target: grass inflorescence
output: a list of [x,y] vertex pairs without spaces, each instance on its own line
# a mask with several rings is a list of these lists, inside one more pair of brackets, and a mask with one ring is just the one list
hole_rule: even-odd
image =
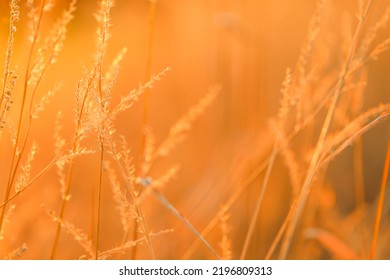
[[389,28],[390,8],[371,0],[347,1],[343,2],[320,0],[314,6],[298,0],[296,10],[303,22],[286,12],[291,8],[286,0],[229,2],[217,1],[212,5],[197,1],[125,1],[115,0],[77,1],[44,0],[28,1],[10,0],[0,4],[0,49],[2,54],[0,74],[0,259],[271,259],[385,259],[390,257],[390,250],[385,246],[390,240],[388,176],[390,156],[390,109],[388,71],[390,36]]

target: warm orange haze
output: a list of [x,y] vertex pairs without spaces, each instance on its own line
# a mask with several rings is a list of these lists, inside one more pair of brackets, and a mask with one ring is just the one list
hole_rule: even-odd
[[269,0],[97,0],[93,1],[19,0],[1,0],[0,6],[0,259],[362,259],[390,259],[390,194],[388,178],[390,159],[390,0],[311,1]]

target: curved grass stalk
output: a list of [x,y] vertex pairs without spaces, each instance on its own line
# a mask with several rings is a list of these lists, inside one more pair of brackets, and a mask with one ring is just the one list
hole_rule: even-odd
[[330,128],[334,113],[338,103],[339,98],[343,90],[345,84],[345,80],[350,70],[356,51],[359,40],[363,31],[363,27],[373,2],[374,1],[370,0],[366,6],[359,22],[353,38],[351,47],[350,47],[346,62],[343,68],[334,93],[332,97],[331,103],[321,130],[319,138],[311,161],[308,170],[301,192],[298,197],[297,206],[292,208],[293,213],[292,216],[291,221],[288,226],[287,230],[280,253],[280,258],[285,259],[290,248],[293,236],[304,209],[310,190],[312,181],[317,171],[325,140]]
[[[201,233],[203,235],[207,235],[218,223],[219,218],[223,211],[228,211],[232,207],[255,180],[259,177],[261,173],[265,171],[271,159],[272,151],[270,155],[258,164],[258,167],[241,183],[241,187],[237,188],[234,193],[217,214],[209,223],[206,227]],[[292,132],[288,135],[286,140],[286,144],[288,144],[299,135],[300,132],[310,124],[320,113],[329,101],[330,98],[335,89],[337,84],[333,83],[329,92],[321,101],[313,111],[310,115],[303,119],[302,123],[297,125]],[[291,212],[286,218],[278,233],[278,238],[274,238],[275,245],[270,249],[267,256],[274,254],[269,252],[273,251],[283,235],[285,229],[291,217]],[[196,248],[199,244],[199,241],[195,241],[183,255],[182,259],[188,259],[192,255]],[[352,68],[347,74],[347,76],[351,75],[360,69],[364,65],[360,64],[359,67]],[[280,149],[284,147],[279,147],[276,153],[279,153]],[[240,183],[232,183],[234,185]],[[293,210],[290,208],[290,212]]]
[[[259,163],[257,168],[246,178],[240,183],[233,183],[233,185],[240,184],[240,188],[239,186],[234,193],[217,214],[209,223],[206,227],[201,233],[202,235],[206,235],[217,225],[221,215],[232,207],[244,193],[249,187],[260,175],[264,171],[265,171],[271,159],[271,155]],[[329,100],[330,96],[331,95],[327,95],[311,114],[306,118],[304,119],[302,123],[295,127],[293,131],[289,134],[286,140],[287,144],[291,142],[304,128],[310,124],[313,120],[320,112]],[[196,241],[189,248],[185,253],[182,259],[188,259],[192,255],[199,243],[200,242]],[[279,153],[280,149],[284,147],[279,147],[276,153]]]
[[22,154],[18,154],[18,147],[22,124],[26,103],[28,83],[29,75],[30,77],[32,59],[34,50],[37,43],[42,20],[43,16],[44,8],[46,0],[41,0],[38,18],[37,23],[34,29],[34,33],[32,39],[32,43],[29,51],[24,79],[24,84],[22,98],[21,107],[19,113],[19,118],[16,133],[15,145],[12,156],[8,181],[5,193],[4,202],[4,206],[1,212],[0,217],[0,231],[1,231],[3,224],[7,201],[9,200],[11,189],[14,182]]
[[163,194],[156,189],[152,189],[152,193],[155,197],[157,199],[163,204],[165,208],[166,208],[170,211],[180,220],[197,236],[197,238],[205,244],[217,259],[222,259],[209,243],[203,236],[202,234],[198,232],[195,228],[182,213],[173,206],[166,198]]

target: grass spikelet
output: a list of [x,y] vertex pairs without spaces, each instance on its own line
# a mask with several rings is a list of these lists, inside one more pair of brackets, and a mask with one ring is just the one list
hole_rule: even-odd
[[285,259],[290,248],[292,238],[303,212],[311,186],[312,181],[316,173],[320,159],[325,139],[329,131],[334,114],[343,88],[345,84],[345,79],[351,68],[354,57],[356,53],[357,45],[361,37],[364,24],[370,10],[372,4],[372,0],[368,2],[363,14],[362,20],[359,23],[354,34],[352,44],[350,47],[347,58],[343,67],[335,90],[332,97],[331,103],[329,108],[320,133],[312,159],[311,159],[307,174],[303,184],[302,190],[297,201],[297,206],[291,209],[294,213],[291,221],[289,225],[285,236],[280,255],[281,259]]
[[[30,101],[29,118],[26,124],[26,132],[22,141],[21,139],[21,135],[23,118],[28,100],[27,93],[31,76],[34,71],[34,67],[32,63],[35,48],[38,43],[38,38],[40,31],[41,24],[43,16],[45,1],[41,1],[40,9],[36,10],[32,9],[30,13],[33,19],[32,28],[33,35],[32,36],[32,41],[28,56],[23,89],[22,100],[18,116],[19,116],[18,124],[16,130],[15,146],[11,162],[11,167],[8,178],[8,183],[6,189],[4,202],[5,204],[9,200],[10,192],[15,180],[17,172],[19,168],[21,158],[25,150],[30,131],[32,119],[33,119],[32,108],[33,101],[40,79],[45,71],[45,68],[39,67],[39,78],[32,91],[32,95]],[[5,207],[0,217],[0,229],[2,225]],[[20,139],[21,140],[21,144],[20,152],[18,153]],[[75,5],[75,1],[71,1],[71,7]],[[60,43],[62,38],[58,38]],[[54,49],[58,46],[54,45]],[[55,50],[56,54],[59,50]]]
[[301,83],[301,79],[303,79],[306,75],[305,70],[306,72],[306,67],[309,58],[314,47],[314,43],[318,36],[323,15],[326,1],[324,0],[319,0],[317,4],[316,10],[314,15],[310,21],[308,30],[305,41],[301,49],[301,52],[298,59],[296,71],[298,71],[298,78],[297,82]]
[[171,68],[167,67],[156,75],[153,75],[148,82],[139,86],[138,89],[132,89],[128,95],[122,96],[120,101],[115,107],[110,114],[110,117],[112,120],[116,118],[118,114],[127,110],[134,105],[134,104],[139,98],[148,88],[152,88],[154,84],[162,78],[167,72],[171,70]]
[[[66,143],[65,139],[61,137],[60,131],[62,128],[61,121],[62,117],[62,113],[60,110],[57,114],[56,118],[54,134],[55,148],[55,157],[60,158],[61,153],[64,148]],[[65,194],[66,186],[66,179],[65,170],[66,160],[58,160],[56,163],[57,170],[57,174],[59,179],[59,183],[61,190],[62,197],[64,198]]]
[[85,251],[89,256],[90,259],[95,259],[95,254],[96,252],[94,246],[92,242],[89,238],[88,235],[71,223],[62,219],[52,210],[43,205],[42,207],[48,216],[52,218],[54,222],[60,224],[61,227],[65,229],[66,232],[70,234],[73,238]]
[[[304,0],[297,0],[287,8],[283,0],[274,0],[270,5],[262,1],[221,1],[217,6],[201,1],[167,1],[149,0],[139,6],[133,1],[112,1],[5,0],[0,5],[0,133],[0,258],[18,259],[233,259],[285,258],[294,259],[388,259],[390,232],[388,178],[388,155],[383,162],[389,130],[390,108],[387,82],[390,8],[387,3],[372,0],[340,1],[319,0],[309,4]],[[169,125],[174,113],[206,87],[210,90]],[[178,150],[185,138],[190,142]],[[216,99],[223,87],[222,100]],[[176,236],[167,234],[178,229]]]
[[127,48],[122,48],[120,52],[118,54],[114,59],[108,70],[106,72],[103,78],[103,90],[108,93],[112,92],[112,89],[118,77],[121,63],[124,58],[124,57],[127,52]]
[[58,56],[63,47],[65,38],[66,38],[67,28],[68,25],[73,18],[73,14],[76,9],[76,0],[72,0],[69,5],[68,9],[62,13],[62,15],[53,26],[43,45],[37,50],[37,55],[33,64],[30,72],[28,78],[28,83],[32,88],[32,95],[31,100],[33,100],[36,93],[38,87],[43,77],[47,71],[49,66],[57,62]]
[[58,84],[51,90],[45,95],[43,96],[33,110],[32,109],[31,115],[32,119],[37,119],[39,114],[40,113],[44,111],[46,106],[50,103],[50,99],[52,99],[60,90],[62,86],[61,82],[60,84]]
[[304,95],[305,91],[304,92],[303,88],[307,83],[307,73],[308,71],[307,66],[310,57],[314,48],[314,44],[318,37],[319,32],[325,6],[325,0],[318,0],[316,10],[314,16],[311,18],[305,40],[301,48],[297,63],[295,67],[289,91],[289,95],[291,100],[297,109],[296,113],[297,125],[298,125],[302,122],[304,105],[303,103],[308,97]]
[[292,80],[291,73],[291,69],[287,68],[284,80],[283,79],[281,91],[282,96],[279,108],[278,115],[280,129],[284,130],[284,122],[290,110],[291,104],[292,102],[290,94],[291,78]]
[[370,47],[375,39],[378,35],[379,30],[384,28],[387,26],[390,16],[390,7],[388,7],[385,11],[382,16],[368,32],[364,39],[363,39],[360,47],[358,52],[360,56],[364,59],[367,55]]
[[96,67],[98,68],[98,72],[101,73],[102,71],[102,64],[107,46],[107,42],[109,38],[109,27],[111,26],[110,21],[111,20],[110,15],[114,2],[113,0],[102,0],[98,2],[99,8],[97,13],[95,13],[95,18],[98,22],[97,37],[97,51],[95,57]]
[[125,138],[126,137],[121,137],[120,142],[121,151],[120,154],[120,159],[122,159],[123,165],[125,171],[125,175],[124,177],[126,182],[128,186],[128,190],[134,191],[134,187],[133,187],[135,180],[135,169],[131,155],[131,151],[129,147]]
[[359,21],[361,21],[363,16],[364,10],[364,0],[358,0],[357,5],[357,11],[356,16]]
[[[146,222],[141,205],[135,203],[139,194],[138,190],[135,189],[135,168],[132,162],[132,158],[125,138],[121,136],[121,149],[120,153],[117,149],[115,143],[112,139],[111,135],[109,135],[105,138],[109,145],[110,149],[109,153],[115,161],[120,171],[121,176],[126,188],[126,192],[125,193],[129,195],[130,199],[129,203],[133,206],[135,210],[133,214],[134,222],[132,226],[132,240],[136,240],[139,232],[141,232],[145,236],[151,255],[154,260],[155,256],[155,253],[151,239],[150,234],[149,228]],[[136,258],[136,252],[135,247],[131,254],[131,258],[134,259]],[[122,247],[128,237],[126,232],[122,240]]]
[[288,170],[291,183],[293,192],[293,197],[295,197],[299,192],[301,185],[302,177],[302,173],[300,169],[300,165],[294,152],[290,146],[290,143],[286,140],[288,139],[284,132],[276,127],[276,125],[271,125],[271,129],[273,130],[277,142],[280,143],[280,150],[279,152],[284,159],[284,161]]
[[[39,172],[27,182],[23,188],[22,188],[17,192],[12,195],[11,194],[7,200],[6,200],[1,204],[0,205],[0,209],[2,209],[6,208],[7,204],[12,201],[29,188],[35,182],[40,178],[44,176],[52,167],[56,165],[57,162],[63,162],[61,161],[70,162],[72,161],[77,157],[95,153],[94,151],[83,148],[81,148],[76,151],[73,151],[66,153],[61,154],[61,156],[55,158],[43,167]],[[66,197],[69,198],[69,196]]]
[[3,260],[15,260],[19,258],[24,254],[27,252],[28,248],[26,244],[27,243],[23,243],[20,247],[8,253],[6,257],[3,258]]
[[136,216],[136,214],[134,206],[130,204],[126,197],[125,191],[123,192],[118,178],[111,164],[107,161],[105,164],[109,180],[111,185],[114,198],[118,209],[120,213],[120,218],[122,226],[124,233],[125,237],[130,231],[131,222]]
[[141,173],[143,177],[147,174],[149,173],[152,164],[153,156],[154,151],[155,153],[156,146],[156,142],[155,137],[151,128],[146,126],[145,131],[145,144],[144,159],[141,166]]
[[[96,18],[99,24],[98,31],[98,43],[96,56],[95,67],[97,73],[98,93],[98,98],[100,118],[103,120],[109,104],[107,102],[110,92],[103,93],[103,74],[102,70],[104,57],[107,46],[107,42],[109,35],[108,29],[110,25],[110,13],[113,3],[111,0],[102,0],[99,4],[100,8]],[[105,152],[105,142],[104,138],[105,130],[105,122],[100,121],[98,128],[98,137],[100,154],[99,161],[99,176],[97,190],[97,214],[95,242],[96,242],[95,251],[95,258],[98,259],[100,236],[101,216],[102,184],[104,154]]]
[[[7,122],[7,114],[10,110],[13,102],[12,97],[12,93],[16,84],[17,75],[13,75],[10,79],[8,87],[5,90],[4,95],[1,100],[0,113],[0,137],[5,125]],[[17,138],[12,138],[15,139]]]
[[4,114],[9,111],[11,103],[11,97],[13,92],[17,77],[14,70],[11,69],[11,59],[13,54],[14,36],[17,29],[16,26],[16,22],[18,22],[20,13],[19,12],[18,0],[11,0],[9,3],[10,9],[9,32],[7,46],[5,63],[4,70],[3,86],[0,101],[0,133],[5,123]]
[[222,251],[221,258],[224,260],[231,260],[233,257],[232,242],[229,236],[230,231],[230,227],[228,223],[229,219],[230,218],[228,214],[224,214],[220,219],[220,227],[222,234],[222,239],[220,245]]
[[7,210],[4,217],[3,227],[0,232],[0,241],[4,240],[5,238],[6,227],[8,226],[11,221],[11,218],[16,208],[16,205],[14,204],[12,204]]
[[346,127],[339,132],[334,135],[330,135],[327,139],[324,144],[323,152],[320,165],[327,163],[347,147],[352,144],[355,139],[360,136],[371,128],[375,126],[384,121],[390,117],[390,104],[386,104],[373,108],[362,114],[355,119],[350,122]]
[[[148,225],[147,225],[141,205],[135,203],[139,194],[138,190],[135,189],[135,168],[132,162],[131,152],[128,147],[126,139],[121,135],[121,151],[118,152],[116,142],[112,140],[112,135],[108,134],[106,140],[110,149],[108,152],[116,163],[118,167],[124,183],[126,191],[123,193],[130,197],[129,202],[129,207],[134,209],[132,217],[127,217],[127,219],[133,218],[134,222],[132,224],[125,227],[124,234],[122,240],[122,246],[124,246],[129,234],[126,230],[131,227],[132,231],[131,236],[132,240],[136,240],[139,232],[143,234],[146,239],[152,258],[155,259],[155,253],[152,242]],[[136,246],[131,253],[131,258],[136,259]],[[118,185],[118,181],[113,181],[114,185]],[[115,179],[112,175],[110,181]],[[123,203],[124,196],[121,200]]]
[[19,193],[21,189],[25,187],[26,184],[30,181],[32,164],[37,152],[37,145],[34,143],[29,153],[26,161],[24,165],[21,166],[21,173],[15,184],[15,193]]
[[163,156],[167,156],[172,149],[178,144],[183,141],[191,127],[193,123],[215,99],[220,91],[220,87],[215,87],[210,90],[208,94],[199,101],[199,103],[189,109],[187,113],[182,117],[172,126],[166,139],[156,150],[153,157],[153,161],[157,158]]
[[380,43],[375,46],[370,50],[371,46],[375,40],[378,36],[379,29],[384,29],[387,27],[390,15],[390,7],[387,8],[382,16],[382,18],[378,21],[376,23],[367,34],[362,43],[351,68],[350,73],[352,73],[366,65],[369,61],[374,60],[378,60],[378,57],[388,50],[390,43],[390,37],[388,37]]
[[389,49],[390,43],[390,37],[389,37],[375,47],[369,55],[368,57],[369,59],[378,60],[378,57],[383,53]]
[[[88,105],[92,105],[87,99],[93,89],[97,78],[98,104],[99,102],[98,115],[100,120],[102,119],[102,115],[105,110],[103,102],[103,91],[102,86],[103,80],[102,65],[107,42],[109,22],[110,18],[109,16],[112,5],[112,1],[106,1],[102,0],[99,4],[99,11],[95,16],[98,22],[98,27],[97,32],[98,36],[97,43],[97,50],[95,56],[95,64],[93,69],[87,78],[81,80],[78,85],[77,96],[76,125],[76,140],[74,141],[72,150],[75,152],[79,146],[78,137],[86,132],[83,126],[85,123],[84,115]],[[96,240],[97,244],[95,250],[95,257],[98,256],[99,225],[100,219],[100,206],[103,168],[104,144],[103,136],[104,134],[105,128],[101,126],[102,122],[98,122],[98,133],[100,152],[98,195],[98,222],[96,236]],[[66,188],[65,192],[62,196],[66,198],[70,197],[70,187],[73,171],[73,161],[71,161],[67,178]],[[59,240],[61,228],[58,224],[52,249],[51,258],[54,258],[57,248]],[[67,199],[63,199],[59,215],[59,219],[63,219],[64,212]]]
[[44,9],[43,7],[44,12],[50,12],[55,6],[56,0],[46,0],[44,4]]

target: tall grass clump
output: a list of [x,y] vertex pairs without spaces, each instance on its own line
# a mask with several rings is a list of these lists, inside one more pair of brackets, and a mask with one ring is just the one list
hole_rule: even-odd
[[10,0],[0,4],[0,115],[0,259],[352,259],[387,259],[390,253],[386,245],[390,240],[388,176],[389,169],[390,105],[389,94],[390,86],[386,77],[388,61],[390,8],[372,0],[344,1],[319,0],[315,5],[299,0],[291,14],[286,0],[268,1],[215,2],[211,5],[198,1],[121,1],[117,0],[75,1],[48,0],[30,1]]

